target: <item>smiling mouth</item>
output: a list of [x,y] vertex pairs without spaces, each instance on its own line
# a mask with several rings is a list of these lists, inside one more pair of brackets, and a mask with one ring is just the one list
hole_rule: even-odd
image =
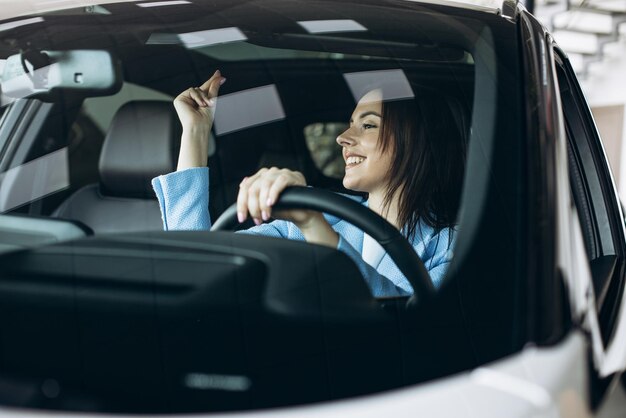
[[353,156],[346,158],[346,168],[350,168],[360,164],[361,163],[366,159],[365,157]]

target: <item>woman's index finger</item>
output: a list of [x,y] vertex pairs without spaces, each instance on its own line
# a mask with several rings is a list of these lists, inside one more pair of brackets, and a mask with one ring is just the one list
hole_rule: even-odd
[[221,77],[221,74],[219,70],[216,70],[212,76],[200,86],[201,89],[207,91],[208,91],[212,82],[217,79]]

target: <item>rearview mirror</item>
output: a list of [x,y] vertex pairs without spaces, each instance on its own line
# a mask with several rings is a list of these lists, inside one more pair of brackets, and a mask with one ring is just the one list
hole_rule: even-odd
[[87,96],[97,96],[113,94],[120,89],[122,83],[121,70],[117,62],[108,51],[98,50],[71,50],[69,51],[29,51],[11,56],[6,61],[2,75],[0,86],[3,94],[12,98],[20,98],[34,96],[43,99],[59,91],[70,91],[79,92]]

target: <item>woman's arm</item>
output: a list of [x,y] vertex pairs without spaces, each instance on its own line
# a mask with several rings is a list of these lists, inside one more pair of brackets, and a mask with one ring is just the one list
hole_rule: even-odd
[[[213,76],[199,87],[192,87],[179,94],[173,102],[183,128],[177,169],[177,173],[154,178],[152,183],[160,205],[165,229],[209,229],[211,224],[208,209],[208,170],[196,170],[206,167],[208,158],[208,139],[214,119],[215,109],[219,88],[226,80],[217,69]],[[306,182],[302,174],[293,170],[263,169],[241,182],[237,200],[238,218],[241,223],[250,215],[257,226],[272,217],[272,207],[280,194],[286,187],[295,185],[306,186]],[[274,217],[292,222],[300,229],[307,242],[325,245],[335,248],[340,238],[320,213],[303,210],[291,210],[274,213]]]
[[164,230],[204,230],[209,229],[211,224],[208,208],[208,199],[209,175],[207,166],[209,137],[214,118],[216,102],[220,87],[226,80],[217,70],[202,86],[188,89],[179,94],[175,99],[173,103],[182,126],[181,144],[176,172],[156,177],[151,181],[160,206]]
[[208,209],[209,201],[209,169],[205,166],[186,169],[152,178],[152,185],[159,203],[164,230],[208,230],[211,226],[211,222]]
[[315,244],[324,245],[333,248],[337,248],[340,238],[338,234],[329,224],[321,213],[315,211],[307,223],[301,223],[298,226],[304,237],[307,242]]
[[199,87],[192,87],[179,94],[174,101],[175,108],[183,128],[177,171],[181,171],[190,168],[207,166],[209,136],[214,119],[216,104],[220,86],[226,81],[218,69],[212,77]]

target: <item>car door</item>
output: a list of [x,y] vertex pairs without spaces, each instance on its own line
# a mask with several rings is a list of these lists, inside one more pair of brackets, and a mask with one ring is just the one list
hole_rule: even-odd
[[561,114],[567,149],[567,162],[574,217],[582,237],[584,249],[572,246],[572,259],[583,258],[587,261],[592,284],[587,287],[586,310],[584,318],[579,318],[586,326],[591,336],[594,366],[591,376],[591,406],[595,409],[607,400],[606,395],[613,378],[622,373],[626,365],[626,313],[624,309],[624,283],[626,263],[626,245],[623,216],[620,203],[605,153],[591,114],[570,65],[562,51],[555,47],[554,53],[556,74],[558,79]]

